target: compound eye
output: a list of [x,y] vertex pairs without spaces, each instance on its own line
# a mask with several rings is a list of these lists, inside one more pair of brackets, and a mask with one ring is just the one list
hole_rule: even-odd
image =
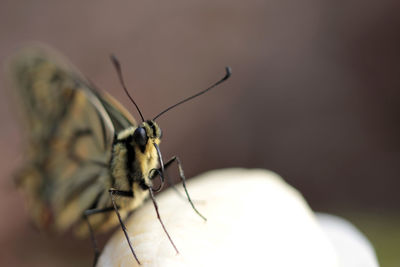
[[146,130],[142,127],[138,127],[135,131],[133,137],[136,144],[139,145],[139,146],[142,151],[143,152],[147,143],[148,139],[146,132]]
[[160,127],[159,130],[159,138],[161,139],[163,135],[163,133]]

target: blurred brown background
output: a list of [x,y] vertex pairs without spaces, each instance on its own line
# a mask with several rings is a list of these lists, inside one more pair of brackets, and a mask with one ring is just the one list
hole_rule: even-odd
[[[249,1],[206,0],[200,1],[176,0],[64,1],[60,4],[55,1],[21,1],[1,0],[0,5],[0,60],[1,64],[20,45],[33,40],[44,42],[61,51],[99,87],[115,96],[137,117],[137,113],[122,90],[108,56],[112,51],[120,58],[128,87],[147,118],[151,118],[163,109],[179,100],[204,88],[223,76],[226,64],[232,67],[233,77],[214,91],[168,113],[158,120],[164,132],[162,149],[165,159],[175,154],[181,157],[188,177],[212,169],[236,166],[268,168],[283,176],[287,182],[299,189],[314,209],[344,215],[358,225],[374,243],[383,266],[399,266],[400,222],[399,206],[400,138],[400,2],[396,0],[370,1],[289,0]],[[13,112],[14,108],[5,87],[4,76],[1,72],[0,109],[1,128],[0,179],[0,266],[91,266],[92,252],[89,240],[76,241],[68,235],[50,238],[32,229],[20,195],[15,191],[11,179],[12,171],[21,163],[22,143],[20,129]]]

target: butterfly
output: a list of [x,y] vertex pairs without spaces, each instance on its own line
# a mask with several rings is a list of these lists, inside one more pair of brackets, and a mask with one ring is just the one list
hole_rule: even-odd
[[[26,196],[28,209],[36,226],[45,229],[61,232],[73,227],[78,236],[91,236],[95,252],[95,265],[100,252],[93,233],[107,230],[119,223],[125,235],[134,258],[140,263],[136,255],[123,222],[125,218],[148,198],[153,201],[159,221],[174,248],[178,251],[162,222],[154,195],[164,187],[166,169],[176,162],[187,198],[195,211],[204,219],[191,200],[185,185],[185,177],[180,159],[175,156],[164,163],[159,147],[162,137],[162,132],[156,121],[164,113],[210,90],[230,77],[231,73],[229,66],[223,78],[208,88],[169,107],[150,120],[145,120],[139,108],[126,88],[119,61],[113,55],[111,58],[122,86],[139,113],[142,122],[137,123],[127,110],[108,94],[99,90],[83,75],[57,52],[43,45],[35,45],[21,49],[9,62],[8,74],[11,78],[12,86],[21,108],[27,145],[25,153],[25,164],[17,174],[16,184]],[[156,188],[153,184],[155,178],[160,178],[161,184]]]

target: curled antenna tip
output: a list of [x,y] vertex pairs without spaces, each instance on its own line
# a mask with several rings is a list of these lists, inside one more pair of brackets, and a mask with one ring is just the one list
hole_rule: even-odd
[[225,69],[226,70],[226,74],[224,78],[222,79],[224,80],[228,79],[232,74],[232,71],[230,66],[226,66]]
[[186,102],[203,94],[217,86],[228,79],[231,75],[231,69],[228,65],[226,68],[225,66],[226,73],[224,77],[220,80],[215,83],[206,89],[199,92],[191,96],[186,98],[179,102],[169,107],[163,111],[153,118],[153,120],[155,120],[168,111]]
[[116,69],[117,68],[119,70],[121,69],[119,60],[117,58],[113,53],[112,55],[111,53],[110,58],[112,62]]

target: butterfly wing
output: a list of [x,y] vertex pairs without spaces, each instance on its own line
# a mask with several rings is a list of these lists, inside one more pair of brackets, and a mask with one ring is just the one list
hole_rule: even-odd
[[57,230],[66,229],[82,217],[83,212],[87,209],[96,207],[100,199],[111,186],[111,180],[109,172],[109,164],[114,136],[116,132],[135,124],[134,119],[112,98],[95,90],[93,86],[69,64],[56,53],[43,46],[35,46],[23,50],[10,61],[9,74],[13,83],[13,87],[21,105],[22,114],[25,122],[25,130],[28,141],[28,148],[26,154],[27,161],[26,166],[18,173],[17,184],[26,193],[28,200],[28,207],[37,226],[47,228],[51,226]]

